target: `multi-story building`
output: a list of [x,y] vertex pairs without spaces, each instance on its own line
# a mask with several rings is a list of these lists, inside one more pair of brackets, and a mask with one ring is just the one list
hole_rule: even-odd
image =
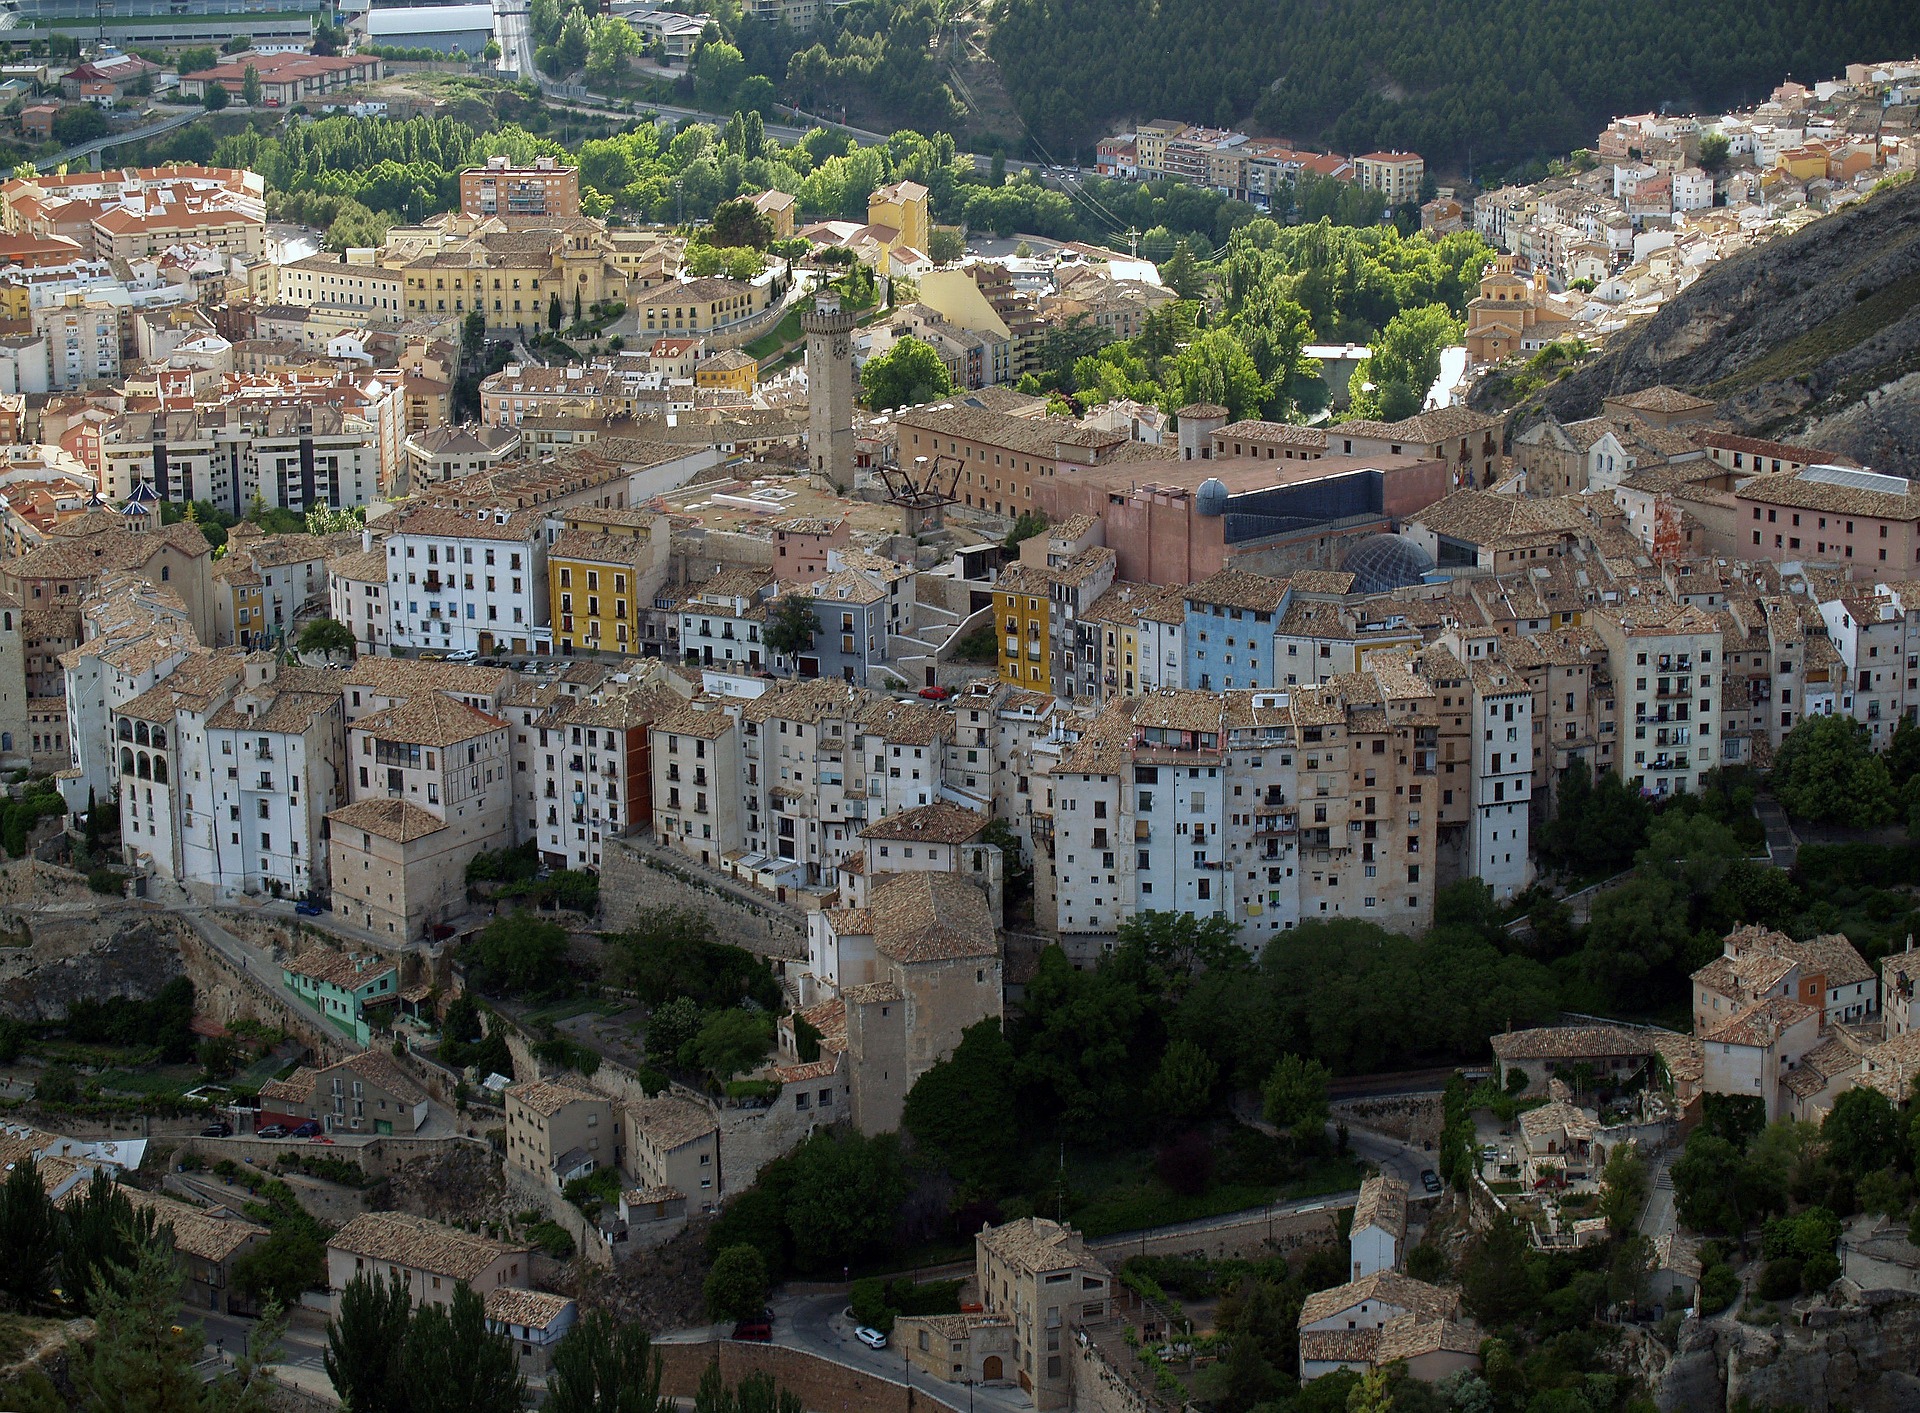
[[370,535],[364,538],[362,549],[332,558],[326,563],[330,615],[349,629],[354,639],[356,656],[385,655],[391,646],[388,594],[387,563],[384,546],[373,547]]
[[715,706],[688,705],[657,718],[649,727],[654,838],[707,866],[717,868],[728,853],[744,849],[746,840],[739,719],[734,713]]
[[375,1281],[398,1280],[414,1304],[448,1305],[461,1284],[483,1295],[501,1287],[524,1288],[531,1277],[531,1250],[504,1245],[418,1217],[382,1211],[357,1216],[327,1240],[328,1285],[337,1297],[356,1277]]
[[1378,192],[1387,198],[1389,206],[1420,202],[1425,172],[1424,160],[1416,153],[1375,152],[1353,158],[1358,183],[1363,189]]
[[460,213],[470,217],[526,217],[573,218],[581,216],[578,169],[561,165],[554,157],[537,157],[530,167],[515,167],[506,156],[489,157],[484,166],[463,169],[459,176]]
[[77,388],[91,381],[118,378],[121,368],[121,323],[127,308],[123,300],[114,300],[108,290],[74,290],[52,296],[31,311],[33,333],[46,342],[51,384],[54,389]]
[[[859,831],[867,819],[880,817],[869,776],[886,774],[885,743],[877,734],[870,744],[865,738],[864,719],[883,699],[874,693],[833,676],[776,686],[744,705],[740,738],[747,847],[770,861],[770,869],[801,888],[830,884],[843,858],[860,852]],[[669,770],[668,784],[690,771],[696,790],[707,773],[697,762]],[[883,763],[868,770],[872,758]]]
[[597,869],[601,866],[603,841],[651,826],[653,776],[649,728],[655,721],[679,709],[685,699],[660,675],[650,681],[610,681],[576,696],[564,696],[533,717],[526,747],[516,749],[517,765],[530,764],[525,839],[536,840],[544,861],[553,868]]
[[1708,771],[1720,763],[1723,674],[1721,625],[1701,608],[1656,603],[1599,610],[1593,624],[1611,655],[1618,703],[1621,774],[1626,781],[1657,796],[1700,789]]
[[1232,570],[1225,570],[1186,590],[1185,601],[1183,684],[1204,692],[1248,688],[1272,688],[1275,680],[1275,631],[1291,600],[1288,582]]
[[1002,1373],[1031,1391],[1037,1409],[1046,1410],[1065,1406],[1069,1400],[1076,1334],[1082,1327],[1104,1325],[1112,1313],[1113,1279],[1109,1268],[1088,1250],[1079,1232],[1042,1218],[1028,1218],[984,1229],[976,1236],[976,1280],[985,1316],[1010,1320],[1013,1334],[1012,1370]]
[[725,570],[689,593],[679,612],[679,648],[689,662],[730,672],[762,672],[771,666],[771,652],[763,645],[762,636],[776,584],[768,571],[751,567]]
[[592,529],[568,527],[548,548],[547,558],[553,641],[560,654],[571,655],[576,649],[634,655],[641,651],[643,617],[647,608],[664,583],[668,568],[668,538],[666,517],[649,515],[644,523],[632,525],[597,525]]
[[1507,901],[1527,888],[1533,876],[1530,854],[1530,804],[1536,746],[1533,720],[1534,692],[1526,675],[1497,661],[1481,661],[1468,668],[1472,689],[1469,715],[1477,740],[1469,740],[1473,768],[1468,838],[1472,875],[1486,882],[1497,901]]
[[766,276],[750,283],[709,275],[705,277],[683,277],[637,295],[633,303],[644,333],[686,335],[715,333],[750,320],[767,309],[771,301],[770,287]]
[[394,517],[386,544],[388,625],[392,647],[398,651],[544,652],[550,644],[545,516],[542,511],[423,505]]
[[0,186],[0,208],[7,231],[38,238],[63,237],[76,241],[83,255],[129,260],[158,253],[173,245],[194,244],[212,247],[221,253],[256,262],[265,252],[265,188],[262,176],[249,171],[180,164],[154,168],[124,168],[16,177]]
[[505,1090],[506,1166],[509,1174],[537,1187],[562,1190],[568,1182],[603,1168],[622,1169],[625,1157],[621,1135],[622,1110],[605,1095],[563,1081],[547,1080],[518,1083]]
[[347,766],[353,803],[328,811],[333,904],[342,917],[381,936],[408,942],[429,936],[429,929],[465,907],[465,866],[474,854],[511,843],[511,755],[509,722],[430,689],[402,706],[363,714],[348,727]]
[[1773,561],[1830,564],[1846,568],[1859,563],[1875,574],[1903,575],[1920,563],[1920,500],[1907,477],[1815,464],[1796,471],[1761,474],[1738,482],[1733,491],[1737,538],[1748,541],[1737,546],[1742,556]]

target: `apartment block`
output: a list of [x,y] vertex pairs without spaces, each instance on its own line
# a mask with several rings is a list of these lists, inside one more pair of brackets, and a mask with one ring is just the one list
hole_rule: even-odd
[[568,1182],[603,1168],[622,1169],[625,1155],[621,1137],[622,1110],[605,1095],[563,1081],[547,1080],[514,1084],[505,1091],[506,1166],[510,1174],[537,1187],[562,1190]]
[[459,174],[460,213],[472,217],[527,217],[572,218],[581,216],[578,169],[561,165],[555,157],[538,157],[530,167],[514,166],[508,157],[490,157],[484,166],[464,169]]
[[1619,768],[1625,781],[1658,796],[1700,789],[1707,771],[1719,764],[1724,663],[1720,626],[1710,614],[1691,606],[1650,604],[1596,613],[1594,627],[1608,647],[1614,666],[1622,757]]
[[718,868],[731,852],[744,851],[746,842],[740,721],[733,711],[688,705],[658,718],[649,727],[654,838],[708,867]]
[[406,651],[543,652],[550,646],[545,515],[541,511],[423,505],[395,516],[386,544],[388,626],[393,649]]

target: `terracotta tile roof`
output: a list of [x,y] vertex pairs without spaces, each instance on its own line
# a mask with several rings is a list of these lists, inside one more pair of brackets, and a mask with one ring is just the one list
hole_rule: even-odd
[[1464,406],[1455,406],[1431,410],[1391,423],[1352,419],[1326,428],[1330,438],[1359,437],[1405,443],[1435,443],[1477,435],[1500,427],[1500,419],[1476,412]]
[[335,1064],[315,1071],[316,1093],[323,1089],[327,1077],[341,1071],[373,1085],[406,1104],[416,1105],[426,1100],[428,1096],[418,1083],[398,1065],[390,1055],[371,1050],[357,1053]]
[[261,1085],[258,1092],[261,1099],[284,1101],[306,1106],[311,1100],[314,1070],[301,1065],[284,1079],[269,1080]]
[[544,1117],[550,1117],[569,1105],[578,1102],[609,1102],[607,1096],[561,1082],[544,1080],[515,1084],[504,1091],[506,1097]]
[[709,1110],[700,1104],[670,1095],[662,1095],[627,1106],[631,1130],[636,1134],[644,1133],[662,1150],[672,1150],[714,1132],[719,1127]]
[[328,812],[327,817],[336,828],[352,828],[400,843],[411,842],[446,827],[445,821],[411,802],[393,798],[369,798]]
[[323,946],[312,948],[285,965],[291,974],[330,984],[345,990],[354,990],[396,970],[393,964],[377,957],[358,955]]
[[999,956],[995,922],[985,893],[960,875],[942,872],[915,872],[874,880],[866,910],[877,953],[904,964]]
[[349,668],[338,675],[344,687],[363,687],[384,698],[403,698],[433,692],[493,699],[515,676],[510,670],[455,663],[362,655]]
[[1447,1319],[1424,1319],[1412,1313],[1388,1321],[1380,1330],[1375,1360],[1382,1365],[1438,1352],[1477,1355],[1486,1336],[1475,1324]]
[[471,1282],[501,1257],[527,1248],[510,1247],[413,1216],[392,1212],[361,1214],[329,1238],[328,1247],[372,1261]]
[[529,543],[540,536],[545,518],[540,510],[504,510],[464,508],[425,504],[402,509],[391,525],[390,534],[525,543]]
[[1459,1309],[1459,1294],[1404,1275],[1396,1271],[1383,1270],[1342,1285],[1313,1293],[1306,1298],[1298,1319],[1301,1327],[1335,1316],[1364,1302],[1375,1301],[1430,1319],[1451,1318]]
[[[265,1239],[269,1230],[222,1207],[201,1208],[173,1198],[118,1184],[115,1190],[125,1197],[136,1213],[152,1212],[158,1226],[172,1228],[175,1248],[189,1257],[223,1265],[255,1239]],[[87,1185],[76,1184],[57,1205],[63,1208],[81,1199]]]
[[1224,441],[1241,441],[1325,450],[1327,438],[1326,429],[1301,425],[1255,420],[1243,420],[1227,424],[1211,434],[1214,439]]
[[715,707],[705,707],[687,703],[654,720],[649,729],[654,732],[713,739],[721,737],[737,723],[730,713]]
[[892,744],[931,746],[951,736],[954,724],[951,714],[927,702],[903,702],[883,698],[863,712],[860,719],[862,731]]
[[1382,1332],[1377,1328],[1346,1330],[1302,1330],[1297,1337],[1300,1360],[1309,1363],[1374,1363]]
[[874,822],[861,831],[861,838],[888,841],[920,841],[945,844],[961,844],[978,837],[991,822],[988,817],[978,812],[947,801],[936,802],[886,816]]
[[1591,1137],[1594,1127],[1594,1118],[1573,1104],[1562,1099],[1556,1099],[1548,1103],[1527,1111],[1520,1115],[1520,1124],[1523,1132],[1529,1139],[1562,1132],[1570,1139],[1581,1137]]
[[1572,1060],[1649,1054],[1654,1048],[1653,1036],[1646,1032],[1605,1025],[1599,1026],[1555,1026],[1507,1032],[1492,1036],[1490,1042],[1497,1057],[1506,1062],[1544,1059]]
[[1106,1275],[1109,1269],[1086,1248],[1077,1230],[1043,1218],[1029,1217],[980,1230],[976,1238],[978,1244],[1009,1265],[1027,1274],[1041,1274],[1064,1270],[1086,1270]]
[[1806,480],[1801,472],[1782,472],[1758,476],[1740,483],[1733,494],[1739,499],[1785,507],[1901,521],[1920,520],[1920,494],[1916,494],[1910,481],[1907,494]]
[[1362,1182],[1350,1229],[1357,1231],[1370,1227],[1377,1227],[1393,1236],[1396,1242],[1404,1241],[1406,1231],[1408,1186],[1405,1182],[1385,1174],[1376,1174]]
[[757,723],[779,720],[816,724],[828,719],[857,720],[863,713],[887,701],[881,694],[834,678],[817,678],[777,683],[744,706],[744,719]]
[[545,1330],[577,1303],[571,1298],[546,1292],[507,1287],[497,1287],[484,1294],[484,1316],[490,1324]]
[[401,706],[362,716],[351,726],[353,731],[366,733],[379,739],[443,748],[508,728],[509,722],[437,692],[427,692]]
[[1289,581],[1235,570],[1222,570],[1211,577],[1188,587],[1184,596],[1191,602],[1270,613],[1278,611],[1288,592]]
[[1760,1047],[1771,1046],[1789,1027],[1820,1015],[1820,1009],[1785,996],[1777,996],[1758,1002],[1704,1033],[1701,1038],[1704,1042]]
[[1606,401],[1640,411],[1666,414],[1705,411],[1717,405],[1710,400],[1698,397],[1667,385],[1658,385],[1641,391],[1611,396]]

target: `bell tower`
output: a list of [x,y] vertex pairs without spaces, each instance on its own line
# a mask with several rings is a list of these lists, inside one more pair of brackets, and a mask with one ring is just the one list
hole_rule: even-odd
[[807,337],[807,363],[809,402],[808,452],[811,470],[841,492],[850,494],[854,487],[853,384],[851,337],[856,315],[842,310],[837,293],[823,292],[816,296],[814,309],[801,313],[800,324]]

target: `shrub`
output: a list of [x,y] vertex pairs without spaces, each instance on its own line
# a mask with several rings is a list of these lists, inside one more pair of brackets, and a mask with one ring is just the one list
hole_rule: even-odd
[[1801,1281],[1804,1288],[1811,1293],[1822,1291],[1841,1276],[1841,1267],[1839,1259],[1829,1252],[1823,1252],[1805,1261],[1801,1270]]
[[1800,1261],[1791,1257],[1782,1257],[1766,1262],[1756,1284],[1756,1293],[1766,1300],[1776,1300],[1793,1296],[1800,1291],[1803,1267]]
[[109,867],[102,866],[90,870],[87,875],[87,882],[90,889],[96,893],[112,896],[120,896],[124,895],[125,875]]
[[526,1238],[548,1255],[558,1260],[566,1260],[574,1254],[575,1246],[572,1237],[556,1223],[549,1219],[533,1223],[526,1231]]
[[1702,1315],[1715,1314],[1728,1308],[1739,1295],[1740,1283],[1730,1266],[1721,1263],[1704,1268],[1697,1297]]
[[1438,1283],[1450,1275],[1451,1268],[1444,1252],[1438,1247],[1423,1241],[1408,1252],[1406,1264],[1407,1274],[1412,1278],[1432,1283]]
[[850,1303],[854,1318],[860,1324],[887,1331],[891,1329],[895,1311],[888,1306],[886,1282],[880,1277],[867,1277],[853,1282],[850,1294]]

